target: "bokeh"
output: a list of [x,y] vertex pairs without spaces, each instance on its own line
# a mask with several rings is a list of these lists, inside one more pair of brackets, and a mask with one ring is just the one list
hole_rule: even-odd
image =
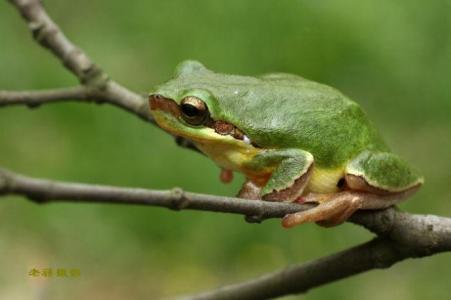
[[[393,150],[413,163],[425,175],[426,184],[418,194],[400,206],[406,211],[450,216],[451,209],[451,1],[388,1],[226,0],[120,1],[95,0],[63,1],[44,1],[50,14],[72,40],[81,47],[116,80],[135,91],[145,94],[154,86],[170,78],[177,63],[187,58],[200,60],[211,69],[221,72],[252,75],[276,71],[293,73],[336,87],[360,103],[380,129]],[[9,196],[0,200],[0,299],[158,299],[193,293],[252,278],[264,273],[329,254],[372,238],[371,233],[349,223],[329,230],[310,224],[285,231],[275,219],[257,225],[246,223],[241,216],[188,211],[178,212],[154,207],[64,203],[37,205],[22,198]],[[0,108],[0,166],[26,174],[53,179],[123,186],[167,189],[178,186],[190,191],[233,196],[239,188],[243,177],[237,176],[231,185],[223,185],[218,181],[219,169],[204,156],[177,147],[169,135],[129,114],[108,105],[83,104],[71,102],[44,106],[34,110],[23,107]],[[312,290],[306,296],[293,296],[286,299],[446,299],[451,292],[451,253],[402,262],[387,270],[377,270]],[[0,4],[0,90],[41,89],[74,85],[78,82],[56,59],[32,40],[25,24],[12,6],[3,0]],[[28,275],[30,268],[79,268],[80,277],[36,279]]]

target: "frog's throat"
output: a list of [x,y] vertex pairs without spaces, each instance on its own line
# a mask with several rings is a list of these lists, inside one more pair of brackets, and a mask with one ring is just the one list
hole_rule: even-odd
[[[206,120],[203,125],[210,128],[214,130],[215,133],[222,136],[230,136],[237,140],[242,141],[247,144],[251,144],[255,147],[257,147],[239,128],[232,124],[222,120],[214,120],[209,116]],[[167,98],[157,94],[153,94],[149,96],[149,106],[151,111],[158,111],[170,115],[181,123],[181,111],[180,107],[173,99]],[[163,128],[169,131],[174,134],[178,135],[182,135],[182,131],[178,132],[177,126],[172,127],[163,120],[168,120],[167,116],[166,118],[156,118],[156,122]]]

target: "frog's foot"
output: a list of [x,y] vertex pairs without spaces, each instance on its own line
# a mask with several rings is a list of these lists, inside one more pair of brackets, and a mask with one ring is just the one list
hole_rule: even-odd
[[255,156],[247,165],[247,167],[257,173],[263,174],[261,177],[268,175],[268,170],[273,169],[267,179],[263,182],[256,184],[261,184],[261,189],[259,198],[263,200],[274,201],[287,201],[291,202],[295,200],[301,195],[308,182],[313,169],[313,155],[300,149],[293,149],[277,149],[267,150]]
[[231,170],[225,169],[221,169],[220,175],[219,177],[222,183],[228,183],[232,182],[233,178],[233,171]]
[[383,209],[394,205],[409,197],[413,194],[420,188],[421,184],[416,185],[403,191],[390,193],[390,192],[379,190],[369,186],[362,180],[358,178],[348,178],[348,174],[347,179],[347,185],[358,189],[357,191],[353,190],[347,190],[342,192],[327,194],[310,193],[295,201],[305,203],[318,203],[317,206],[308,210],[287,215],[283,218],[282,225],[287,228],[308,222],[316,222],[322,226],[329,227],[339,225],[345,221],[358,209],[372,210],[377,209]]
[[315,207],[304,211],[286,215],[283,219],[282,225],[287,228],[297,225],[309,222],[317,222],[319,225],[327,227],[339,225],[348,219],[354,212],[362,207],[365,200],[365,193],[357,193],[349,191],[333,194],[317,194],[311,193],[304,197],[304,202],[313,202],[320,203]]
[[237,197],[247,199],[253,200],[257,200],[261,199],[260,193],[262,188],[260,187],[250,180],[247,180],[243,185],[237,196]]

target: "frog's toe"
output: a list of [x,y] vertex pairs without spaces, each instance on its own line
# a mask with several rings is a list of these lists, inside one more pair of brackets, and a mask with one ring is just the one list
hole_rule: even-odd
[[229,183],[233,181],[233,171],[231,170],[225,169],[221,169],[220,175],[219,177],[221,182],[225,183]]
[[[311,209],[304,211],[286,215],[282,220],[282,224],[285,228],[289,228],[301,224],[309,222],[315,222],[322,226],[327,227],[335,226],[340,224],[347,220],[352,214],[362,206],[362,202],[360,198],[355,196],[351,193],[340,193],[333,197],[328,197],[328,201],[318,201],[319,205]],[[316,194],[320,197],[323,198],[320,194]]]
[[315,222],[320,226],[327,227],[331,227],[336,226],[343,223],[359,209],[361,208],[361,202],[356,198],[352,198],[348,203],[347,207],[346,207],[342,210],[338,210],[336,214],[332,215],[325,219],[320,221]]
[[247,180],[243,185],[237,196],[237,197],[252,200],[257,200],[261,198],[260,196],[261,188],[256,184],[250,180]]

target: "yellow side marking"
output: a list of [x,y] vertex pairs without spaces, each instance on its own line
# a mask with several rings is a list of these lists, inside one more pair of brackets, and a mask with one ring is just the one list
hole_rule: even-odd
[[330,169],[326,169],[314,167],[311,177],[306,189],[306,192],[323,193],[333,193],[338,191],[337,184],[340,179],[344,176],[344,168]]

